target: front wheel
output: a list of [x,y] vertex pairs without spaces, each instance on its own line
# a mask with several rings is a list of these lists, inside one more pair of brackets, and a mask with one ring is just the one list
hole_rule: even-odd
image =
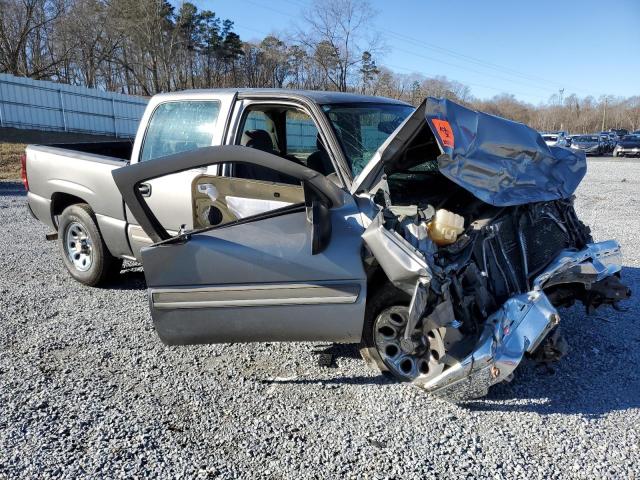
[[446,354],[442,329],[436,329],[426,332],[420,327],[415,329],[407,339],[405,335],[409,314],[409,297],[403,292],[388,284],[372,295],[367,304],[360,354],[370,367],[399,380],[412,382],[419,379],[422,383],[442,373],[445,365],[440,361]]
[[58,237],[59,245],[61,249],[64,263],[71,276],[83,284],[90,286],[96,286],[102,284],[115,273],[120,271],[123,261],[112,256],[106,246],[97,225],[93,212],[87,204],[77,204],[67,207],[62,213],[59,220]]

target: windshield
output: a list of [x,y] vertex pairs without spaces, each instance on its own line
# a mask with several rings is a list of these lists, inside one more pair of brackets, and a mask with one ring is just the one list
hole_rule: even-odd
[[389,136],[414,110],[413,106],[398,104],[351,103],[353,104],[330,104],[322,107],[329,120],[340,143],[350,168],[354,177],[358,175],[371,159],[373,155]]
[[572,141],[577,142],[598,142],[599,138],[595,136],[579,136],[577,137],[573,137]]
[[554,135],[543,135],[543,139],[546,141],[552,141],[554,142],[558,140],[558,137]]
[[622,139],[622,141],[632,141],[636,142],[640,141],[640,135],[625,135]]

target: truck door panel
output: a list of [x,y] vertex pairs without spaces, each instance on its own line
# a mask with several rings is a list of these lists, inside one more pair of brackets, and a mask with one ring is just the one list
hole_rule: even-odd
[[349,218],[356,206],[352,204],[332,212],[333,240],[322,254],[311,255],[311,238],[304,210],[244,224],[226,226],[192,235],[189,241],[181,244],[149,247],[142,251],[142,259],[148,284],[152,315],[157,332],[165,343],[176,344],[253,341],[288,341],[318,340],[351,342],[360,340],[366,290],[366,281],[360,257],[360,231]]
[[[123,168],[113,173],[119,189],[147,235],[158,242],[141,250],[141,258],[147,283],[152,317],[159,336],[167,344],[181,344],[250,341],[300,341],[307,340],[349,342],[358,341],[361,335],[366,295],[366,277],[361,258],[363,228],[359,220],[359,213],[353,197],[318,173],[294,162],[257,150],[235,145],[202,149]],[[169,174],[180,168],[187,170],[207,164],[235,163],[259,165],[298,179],[304,186],[202,175],[195,179],[188,190],[193,197],[192,212],[194,216],[220,199],[228,214],[233,215],[228,203],[228,197],[268,202],[277,197],[290,205],[265,213],[244,218],[228,217],[231,222],[170,236],[137,190],[139,184]],[[207,192],[207,186],[216,188],[215,201]],[[322,247],[318,248],[318,235],[323,235]],[[325,206],[316,209],[318,202]]]
[[228,223],[243,218],[290,205],[304,202],[304,195],[302,186],[229,177],[224,177],[208,175],[200,175],[194,179],[191,191],[191,196],[193,200],[193,216],[192,223],[195,228],[200,228]]

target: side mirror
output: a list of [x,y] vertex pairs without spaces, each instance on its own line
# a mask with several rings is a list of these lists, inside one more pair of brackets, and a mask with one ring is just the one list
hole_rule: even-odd
[[311,226],[312,248],[312,255],[315,255],[324,251],[328,246],[331,240],[332,228],[331,216],[330,209],[320,200],[314,199],[309,207],[307,205],[307,218]]

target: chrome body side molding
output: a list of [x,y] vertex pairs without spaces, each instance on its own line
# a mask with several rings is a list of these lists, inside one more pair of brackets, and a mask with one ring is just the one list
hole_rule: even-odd
[[356,302],[360,293],[360,287],[359,283],[351,284],[290,284],[228,286],[169,289],[150,289],[150,297],[153,307],[159,309],[171,309],[249,307],[295,305],[344,304]]

